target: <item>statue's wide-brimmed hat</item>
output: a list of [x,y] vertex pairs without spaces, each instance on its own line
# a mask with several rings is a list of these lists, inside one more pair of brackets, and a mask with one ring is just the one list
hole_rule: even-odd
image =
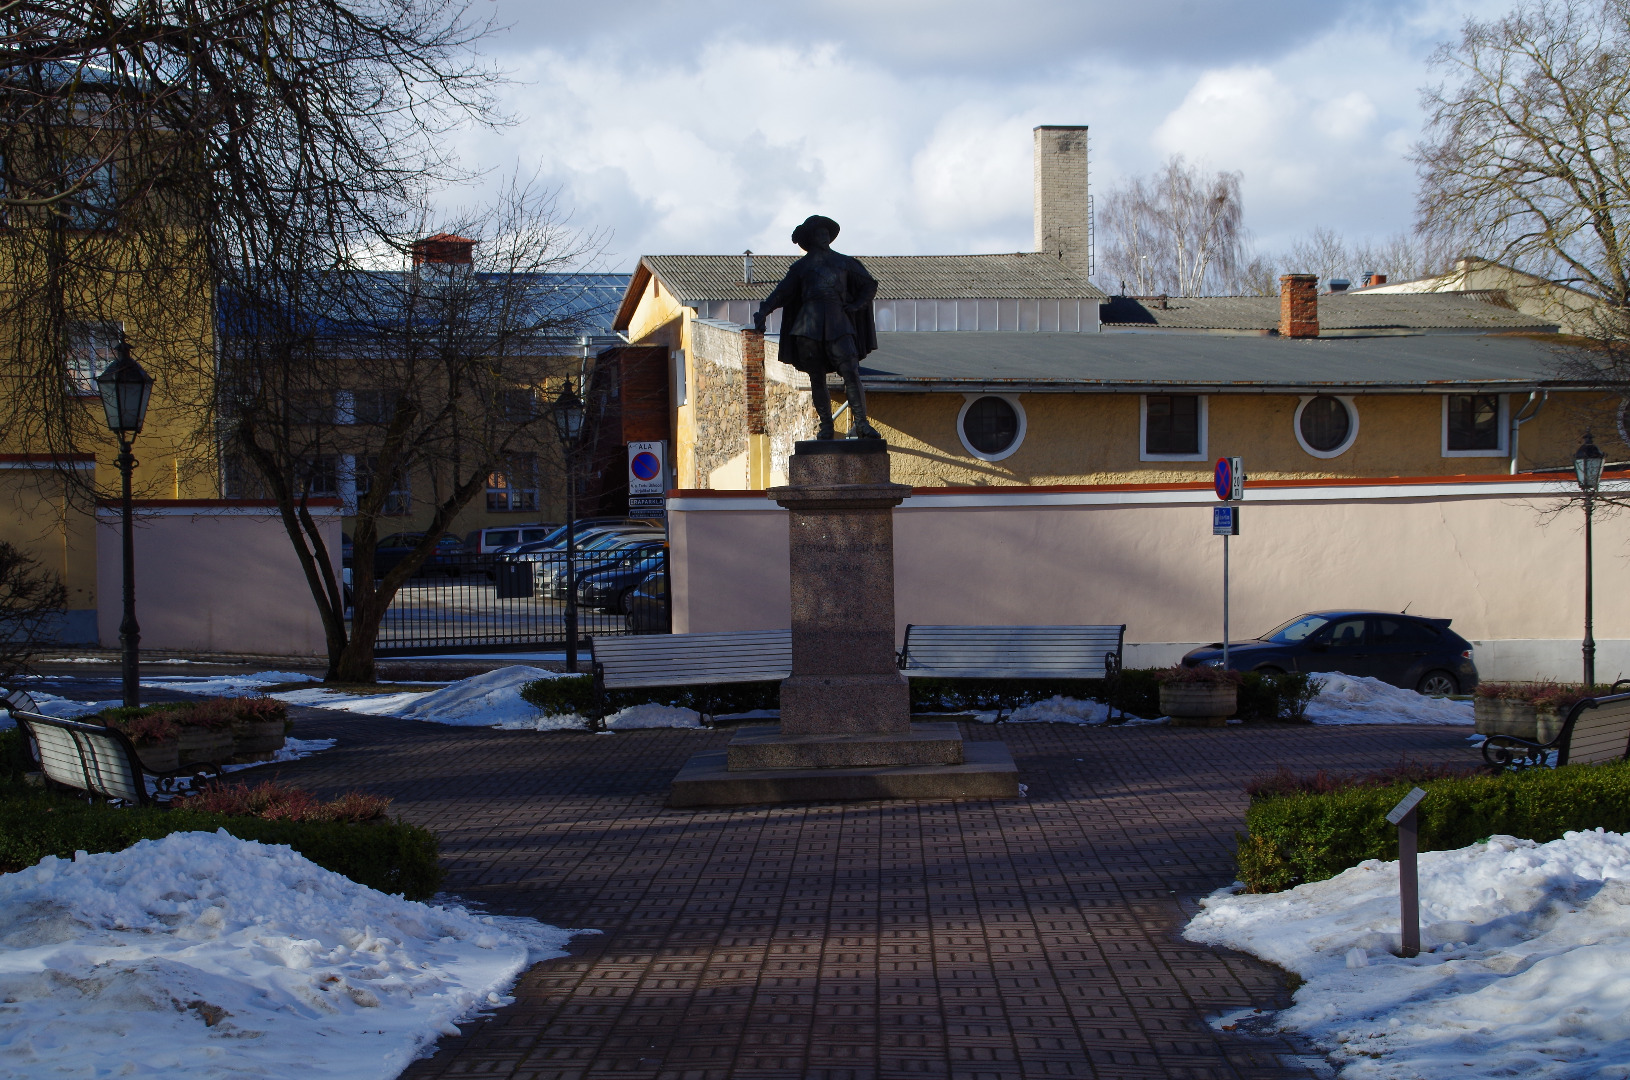
[[812,215],[794,229],[791,235],[792,242],[801,246],[809,230],[818,227],[826,229],[831,239],[835,240],[839,233],[840,227],[833,219],[820,215]]

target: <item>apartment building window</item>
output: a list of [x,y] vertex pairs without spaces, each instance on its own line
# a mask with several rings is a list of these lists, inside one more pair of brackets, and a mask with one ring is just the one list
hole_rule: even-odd
[[324,498],[338,498],[341,492],[340,483],[342,468],[342,458],[338,455],[318,455],[307,460],[303,465],[301,472],[301,479],[307,492],[311,497]]
[[88,231],[113,229],[117,224],[117,171],[115,165],[92,156],[80,156],[65,159],[62,169],[62,179],[65,185],[79,185],[77,189],[61,203],[62,211],[70,228]]
[[1141,408],[1141,436],[1140,459],[1145,460],[1205,460],[1207,456],[1207,399],[1199,395],[1164,394],[1143,396]]
[[1443,456],[1505,456],[1506,413],[1504,396],[1496,394],[1447,394],[1443,400]]
[[381,425],[389,423],[393,416],[396,408],[396,392],[380,389],[359,389],[351,392],[351,422],[360,425]]
[[511,456],[502,469],[489,474],[487,490],[487,508],[491,511],[536,511],[538,504],[538,470],[536,454]]
[[526,388],[502,390],[501,402],[504,419],[512,423],[523,423],[536,419],[539,414],[537,393],[532,389]]
[[122,325],[115,322],[96,322],[82,321],[68,324],[66,335],[66,380],[71,393],[82,395],[97,395],[99,391],[95,379],[116,357],[118,345],[122,337]]
[[[389,479],[389,484],[381,513],[388,515],[405,515],[411,513],[411,483],[403,471],[399,471]],[[380,481],[374,459],[358,458],[356,464],[356,489],[358,499],[364,499],[372,493],[374,484]]]

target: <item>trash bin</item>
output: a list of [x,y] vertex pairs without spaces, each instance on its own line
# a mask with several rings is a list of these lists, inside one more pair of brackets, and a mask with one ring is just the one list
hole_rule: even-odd
[[531,598],[534,592],[533,567],[530,562],[499,562],[494,566],[495,576],[496,597],[500,599]]

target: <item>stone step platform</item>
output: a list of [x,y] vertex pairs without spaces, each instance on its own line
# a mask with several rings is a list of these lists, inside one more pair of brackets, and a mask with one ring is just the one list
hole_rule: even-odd
[[954,765],[963,763],[963,739],[956,723],[911,723],[909,733],[784,734],[778,725],[757,725],[740,729],[727,747],[727,766],[730,771],[920,765]]
[[723,749],[697,753],[685,764],[671,785],[669,807],[725,806],[776,803],[896,799],[980,798],[1015,798],[1019,797],[1017,767],[1006,745],[996,741],[972,741],[963,743],[963,763],[952,765],[915,765],[837,768],[732,770],[727,767],[727,751]]

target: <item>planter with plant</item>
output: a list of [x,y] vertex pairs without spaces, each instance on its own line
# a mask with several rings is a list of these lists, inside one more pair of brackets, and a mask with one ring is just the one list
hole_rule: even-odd
[[[1569,711],[1580,700],[1592,694],[1581,684],[1538,681],[1527,683],[1484,683],[1478,686],[1474,696],[1475,731],[1485,735],[1506,735],[1546,744],[1558,735]],[[1607,693],[1609,688],[1597,686],[1596,694]]]
[[1177,666],[1157,672],[1161,711],[1178,726],[1226,726],[1228,718],[1237,711],[1239,686],[1242,680],[1238,672],[1210,667],[1189,667]]
[[170,773],[180,768],[180,730],[172,712],[137,708],[117,708],[107,710],[94,718],[107,727],[118,731],[130,739],[145,770],[154,773]]
[[202,764],[224,764],[234,755],[233,720],[236,704],[232,699],[205,699],[177,708],[171,714],[180,726],[180,757],[182,766]]
[[234,699],[231,723],[233,745],[231,764],[242,764],[272,760],[285,744],[287,718],[287,705],[269,696]]

